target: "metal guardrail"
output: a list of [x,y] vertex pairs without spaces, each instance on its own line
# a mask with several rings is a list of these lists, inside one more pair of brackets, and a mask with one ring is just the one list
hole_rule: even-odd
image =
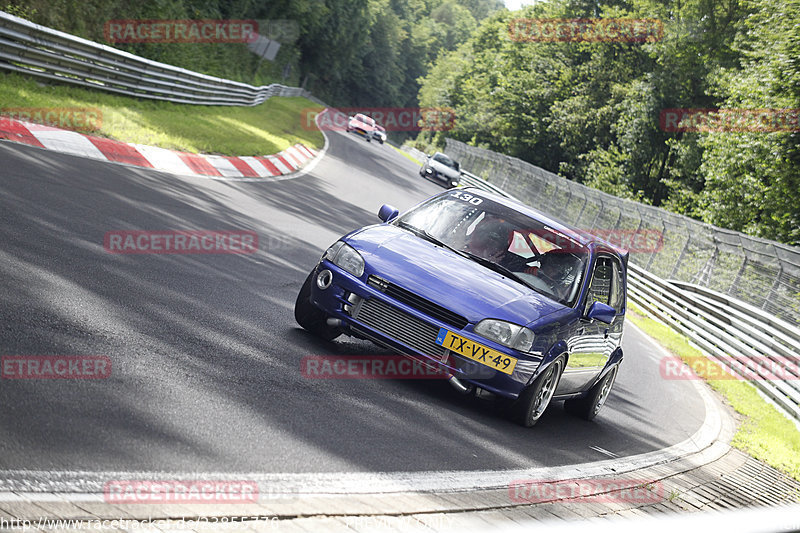
[[259,87],[202,74],[170,65],[149,60],[120,50],[39,25],[0,11],[0,68],[24,73],[31,76],[137,97],[168,101],[176,103],[206,105],[255,106],[274,96],[311,96],[304,89],[274,84]]
[[772,316],[753,306],[723,294],[696,285],[675,281],[665,281],[633,264],[629,264],[628,278],[629,298],[648,312],[688,338],[710,358],[734,375],[742,376],[796,419],[800,419],[800,329]]
[[421,165],[427,157],[425,153],[415,148],[408,145],[408,144],[404,144],[399,148],[406,152],[419,162]]
[[462,170],[461,173],[462,178],[460,180],[463,185],[474,186],[498,194],[514,199],[517,199],[506,192],[478,176],[467,171]]
[[[510,198],[514,198],[511,195],[480,177],[472,173],[461,169],[461,175],[460,182],[462,186],[473,186],[487,190]],[[414,158],[422,165],[429,155],[415,148],[408,145],[404,145],[400,148],[405,151]]]
[[[629,262],[628,275],[628,297],[650,314],[690,339],[712,361],[729,370],[730,374],[742,376],[794,418],[800,422],[800,332],[799,328],[754,306],[725,294],[690,283],[673,280],[667,281]],[[462,183],[513,198],[510,194],[474,174],[462,171]],[[539,202],[539,210],[547,203]],[[558,213],[550,213],[559,218]]]

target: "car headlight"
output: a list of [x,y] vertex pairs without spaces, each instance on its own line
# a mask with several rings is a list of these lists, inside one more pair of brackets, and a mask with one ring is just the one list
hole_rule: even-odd
[[352,247],[342,241],[338,241],[328,249],[322,258],[329,261],[355,276],[360,277],[364,272],[365,263],[361,255]]
[[485,319],[478,323],[474,328],[474,332],[486,338],[513,349],[520,351],[526,352],[530,351],[534,338],[534,333],[529,329],[522,326],[499,320],[493,319]]

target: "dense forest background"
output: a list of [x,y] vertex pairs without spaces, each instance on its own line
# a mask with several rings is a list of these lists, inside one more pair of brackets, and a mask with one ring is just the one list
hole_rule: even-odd
[[[186,19],[219,18],[277,21],[267,35],[283,43],[275,62],[261,61],[241,44],[115,44],[117,48],[182,67],[253,84],[278,82],[304,86],[329,103],[345,106],[445,106],[457,112],[454,130],[420,134],[415,143],[425,149],[442,145],[446,136],[515,156],[579,182],[624,197],[633,198],[724,227],[796,245],[800,244],[800,132],[668,132],[659,127],[660,112],[672,108],[800,109],[800,0],[635,0],[598,3],[590,0],[545,0],[511,14],[499,0],[164,0],[141,2],[123,0],[0,0],[0,9],[102,43],[104,22],[115,19]],[[525,42],[510,38],[509,23],[518,18],[598,18],[651,18],[663,22],[663,39],[647,43]]]
[[[424,135],[418,141],[440,143],[445,136],[515,156],[579,182],[619,196],[633,198],[724,227],[797,245],[800,241],[800,135],[796,123],[800,100],[800,0],[631,0],[599,4],[585,0],[549,0],[515,13],[501,12],[483,22],[468,41],[437,59],[422,83],[419,100],[422,106],[450,106],[458,116],[453,131]],[[663,39],[650,43],[519,42],[509,36],[509,21],[520,18],[593,18],[649,18],[663,21]],[[660,126],[661,110],[678,108],[701,109],[794,109],[794,132],[666,132]]]
[[[0,0],[0,9],[35,22],[158,61],[213,75],[257,85],[272,83],[303,85],[320,98],[338,105],[393,106],[416,106],[420,79],[440,53],[454,49],[471,37],[481,20],[504,7],[501,0],[262,0]],[[106,43],[103,30],[107,21],[123,19],[250,19],[258,21],[261,32],[282,44],[275,62],[262,60],[248,51],[244,44],[182,43]]]

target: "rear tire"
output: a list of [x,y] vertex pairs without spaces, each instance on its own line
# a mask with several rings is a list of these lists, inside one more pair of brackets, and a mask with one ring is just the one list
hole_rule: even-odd
[[584,398],[565,401],[565,410],[572,414],[589,421],[595,418],[604,404],[608,397],[615,381],[619,366],[619,362],[597,383],[596,383]]
[[518,423],[526,427],[532,427],[538,422],[550,403],[560,380],[564,367],[564,358],[559,356],[543,373],[539,375],[531,386],[524,390],[517,401],[512,406],[512,415]]
[[318,337],[330,341],[341,335],[341,329],[332,327],[327,324],[327,315],[310,301],[311,285],[314,281],[314,272],[312,271],[306,279],[298,295],[295,303],[294,314],[297,323],[306,330]]

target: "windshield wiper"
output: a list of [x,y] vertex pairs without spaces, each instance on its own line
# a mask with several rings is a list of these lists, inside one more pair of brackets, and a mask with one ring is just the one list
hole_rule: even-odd
[[426,230],[412,225],[406,222],[402,221],[397,225],[402,228],[407,229],[416,235],[423,238],[436,245],[458,253],[459,251],[451,247],[445,243],[434,236]]
[[528,283],[522,278],[512,271],[505,267],[495,262],[475,254],[474,254],[464,250],[457,252],[500,274],[510,278],[526,286],[526,287],[536,290]]

